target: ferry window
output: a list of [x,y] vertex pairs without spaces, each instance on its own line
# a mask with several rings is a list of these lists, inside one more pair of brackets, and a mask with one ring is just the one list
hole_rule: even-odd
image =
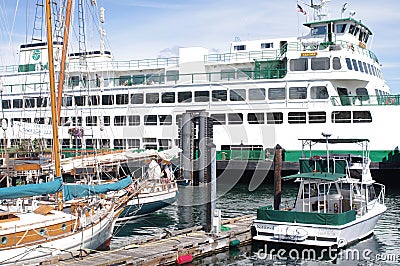
[[375,199],[376,197],[376,195],[375,190],[373,185],[367,185],[368,195],[368,201],[371,201]]
[[359,27],[356,27],[354,31],[353,35],[357,37],[358,33],[359,33],[360,29]]
[[290,70],[293,71],[307,71],[308,69],[308,59],[306,58],[301,58],[299,59],[291,59],[290,62]]
[[114,95],[102,95],[102,105],[113,105],[114,103]]
[[249,124],[264,124],[264,113],[248,113],[247,119]]
[[166,80],[169,81],[178,81],[179,79],[179,70],[168,70],[170,71],[166,71]]
[[246,45],[235,45],[234,48],[235,51],[242,51],[246,50]]
[[126,147],[126,139],[114,139],[113,143],[114,145],[114,149],[125,149]]
[[312,123],[326,123],[326,112],[309,112],[308,115],[310,125]]
[[329,95],[326,87],[324,86],[314,86],[310,88],[311,99],[328,99],[329,97]]
[[345,33],[346,28],[347,24],[337,24],[336,27],[336,33]]
[[24,101],[24,107],[27,108],[34,108],[35,106],[35,99],[33,98],[25,98]]
[[195,102],[209,102],[209,98],[210,94],[209,91],[195,91],[195,99],[194,97]]
[[368,69],[368,68],[365,62],[363,62],[363,66],[366,73],[369,74]]
[[304,112],[289,112],[288,115],[288,123],[291,124],[302,124],[306,123],[306,113]]
[[133,93],[135,94],[131,94],[131,104],[143,104],[144,102],[144,97],[143,93]]
[[311,69],[314,70],[329,70],[330,68],[330,58],[324,57],[322,58],[312,58],[311,61]]
[[73,126],[82,126],[82,117],[72,117],[72,120]]
[[[143,75],[134,75],[133,77],[132,75],[133,84],[144,84],[145,78],[145,76]],[[127,84],[125,85],[131,85],[130,82]]]
[[127,139],[128,150],[129,149],[139,149],[140,147],[140,139]]
[[244,78],[247,79],[252,77],[253,70],[250,68],[239,68],[237,72],[237,78],[240,79]]
[[97,141],[93,139],[87,139],[85,140],[86,148],[89,149],[93,149],[95,145],[94,143]]
[[279,112],[271,112],[266,114],[267,116],[267,124],[282,124],[283,122],[283,113]]
[[366,33],[363,31],[361,31],[359,35],[359,40],[361,43],[364,39],[364,37]]
[[163,77],[157,74],[148,74],[144,77],[146,77],[146,85],[153,85],[157,83],[161,83],[161,81]]
[[233,89],[235,90],[230,90],[230,100],[233,101],[245,101],[246,97],[246,90],[244,89]]
[[159,149],[164,150],[168,150],[171,146],[172,140],[170,139],[158,139]]
[[253,89],[249,89],[249,100],[265,100],[266,96],[266,92],[264,88],[255,88]]
[[69,82],[73,87],[78,86],[79,86],[79,76],[72,76],[71,78],[70,76]]
[[74,97],[75,103],[75,105],[78,106],[85,106],[85,98],[87,97],[83,96],[76,96]]
[[129,115],[128,118],[128,126],[139,126],[140,124],[140,116],[138,115]]
[[371,75],[373,75],[372,69],[370,64],[367,64],[369,73]]
[[115,116],[114,119],[114,125],[117,126],[126,126],[126,116]]
[[354,35],[354,34],[356,27],[355,25],[350,25],[349,29],[349,33]]
[[157,144],[144,144],[143,147],[144,149],[153,150],[157,150],[158,148],[157,149]]
[[119,105],[125,105],[129,103],[129,98],[128,94],[116,94],[116,104]]
[[221,79],[223,80],[227,80],[234,79],[235,77],[235,70],[231,69],[224,69],[222,70],[221,71]]
[[48,101],[46,100],[49,100],[45,97],[38,97],[37,100],[37,107],[47,107],[47,103]]
[[97,117],[95,116],[90,116],[86,117],[86,126],[97,126]]
[[178,92],[178,102],[181,103],[188,103],[192,102],[192,92],[190,91],[186,91],[182,92]]
[[229,113],[228,116],[228,124],[230,125],[234,125],[243,124],[243,114],[241,113]]
[[2,108],[5,109],[11,109],[11,101],[9,100],[2,100]]
[[101,139],[100,142],[100,148],[110,148],[110,139]]
[[92,95],[88,97],[88,105],[91,106],[99,105],[99,96],[97,95]]
[[21,99],[13,99],[13,108],[23,108],[23,100]]
[[152,104],[159,103],[159,93],[146,93],[146,103],[148,104]]
[[70,148],[70,139],[62,139],[62,148],[66,148],[66,149]]
[[268,91],[268,99],[271,100],[285,100],[286,98],[286,92],[285,88],[269,88]]
[[372,117],[370,112],[368,111],[353,111],[353,123],[371,123],[372,121]]
[[31,118],[22,118],[21,121],[27,123],[31,123]]
[[119,79],[119,85],[122,86],[122,85],[125,86],[132,85],[131,82],[131,77],[129,76],[120,76]]
[[369,38],[370,34],[368,31],[365,35],[364,39],[364,43],[367,43]]
[[66,107],[67,106],[72,106],[72,97],[63,97],[62,100],[62,106]]
[[145,115],[144,118],[144,124],[147,125],[157,125],[157,115]]
[[[37,124],[45,124],[44,120],[46,120],[42,117],[40,118],[34,118],[34,123]],[[61,118],[60,119],[61,121]]]
[[289,99],[306,99],[307,97],[307,88],[305,87],[290,87],[289,90]]
[[326,31],[326,26],[318,26],[313,28],[312,27],[311,34],[314,35],[322,35],[326,34],[327,30]]
[[331,116],[332,122],[333,123],[350,123],[351,121],[351,112],[349,111],[336,111],[332,112],[332,118]]
[[164,92],[163,94],[162,92],[161,99],[162,103],[175,103],[175,92]]
[[227,90],[213,90],[212,93],[212,101],[227,101]]
[[109,126],[111,125],[111,121],[110,116],[103,116],[101,117],[100,118],[100,124],[102,119],[102,121],[104,126]]
[[273,43],[261,43],[261,49],[264,49],[273,48]]
[[358,65],[361,72],[364,72],[363,66],[361,61],[358,61]]
[[211,114],[211,118],[213,121],[213,125],[225,125],[226,123],[226,115],[224,114]]
[[358,71],[358,67],[357,62],[355,59],[352,59],[352,61],[353,67],[355,71]]
[[170,115],[160,115],[158,116],[160,123],[160,125],[172,125],[172,116]]
[[336,57],[334,57],[332,61],[334,71],[335,70],[339,70],[341,69],[341,65],[340,58]]
[[346,60],[346,63],[349,70],[353,70],[352,64],[350,59],[348,58],[344,59]]

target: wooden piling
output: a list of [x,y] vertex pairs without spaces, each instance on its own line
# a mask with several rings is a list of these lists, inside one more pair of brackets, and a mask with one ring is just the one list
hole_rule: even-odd
[[278,210],[280,209],[281,197],[281,179],[282,159],[282,148],[278,143],[275,148],[274,165],[274,210]]

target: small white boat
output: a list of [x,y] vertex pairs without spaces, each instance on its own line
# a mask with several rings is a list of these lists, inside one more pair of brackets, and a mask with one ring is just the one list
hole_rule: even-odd
[[373,180],[369,169],[370,161],[367,148],[368,139],[327,139],[302,139],[303,147],[308,146],[312,147],[317,144],[334,144],[338,143],[345,144],[362,144],[362,156],[354,156],[347,154],[329,154],[328,148],[325,156],[312,156],[311,149],[308,158],[300,158],[300,173],[282,178],[287,180],[294,179],[299,183],[299,189],[293,208],[289,208],[274,210],[272,206],[260,207],[257,212],[257,218],[253,224],[255,231],[254,240],[270,242],[322,247],[345,247],[372,234],[377,221],[386,210],[385,201],[385,186],[377,183]]

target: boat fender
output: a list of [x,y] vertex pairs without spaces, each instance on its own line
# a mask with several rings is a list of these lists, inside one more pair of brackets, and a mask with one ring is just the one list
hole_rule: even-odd
[[236,247],[240,245],[240,241],[241,240],[235,239],[231,241],[230,240],[229,247],[232,248]]
[[178,256],[177,260],[176,258],[176,262],[179,266],[180,265],[192,262],[193,260],[193,256],[190,254],[185,254],[187,255]]
[[389,105],[393,105],[395,103],[395,99],[393,98],[387,98],[386,100],[386,104]]

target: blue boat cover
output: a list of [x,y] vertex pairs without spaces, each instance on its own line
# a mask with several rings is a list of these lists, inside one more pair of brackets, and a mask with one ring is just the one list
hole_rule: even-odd
[[53,180],[55,181],[45,182],[47,183],[31,184],[23,185],[0,188],[0,200],[5,199],[13,199],[25,197],[37,196],[45,194],[53,194],[58,192],[62,190],[62,178],[60,177]]
[[132,182],[130,175],[128,177],[117,182],[110,183],[98,185],[86,185],[68,184],[64,184],[63,194],[65,202],[76,198],[84,197],[97,194],[104,194],[111,191],[117,191],[125,188],[129,186]]

